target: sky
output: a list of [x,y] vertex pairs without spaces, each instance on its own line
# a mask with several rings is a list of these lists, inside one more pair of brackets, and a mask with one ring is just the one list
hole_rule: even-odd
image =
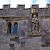
[[50,3],[50,0],[0,0],[0,8],[3,8],[3,5],[6,4],[11,4],[11,7],[15,7],[13,8],[17,7],[17,4],[25,4],[25,7],[28,8],[33,4],[39,4],[39,7],[46,7],[46,4],[49,3]]

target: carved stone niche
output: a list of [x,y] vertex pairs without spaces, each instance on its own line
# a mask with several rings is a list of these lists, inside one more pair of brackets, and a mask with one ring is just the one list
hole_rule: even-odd
[[34,15],[38,14],[38,9],[31,8],[31,13]]
[[35,9],[31,9],[31,13],[35,12]]

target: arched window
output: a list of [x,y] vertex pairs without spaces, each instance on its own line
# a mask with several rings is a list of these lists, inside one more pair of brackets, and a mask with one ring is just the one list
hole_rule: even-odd
[[14,24],[13,34],[17,34],[18,28],[18,23],[16,21]]
[[12,26],[11,22],[8,22],[8,26],[7,33],[9,33],[10,35],[11,31],[11,24]]

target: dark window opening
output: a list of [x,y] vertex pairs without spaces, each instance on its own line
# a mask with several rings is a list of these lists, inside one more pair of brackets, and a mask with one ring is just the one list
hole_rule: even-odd
[[18,23],[16,21],[14,24],[13,34],[17,34],[18,28]]
[[11,25],[12,25],[10,21],[8,24],[8,28],[7,33],[11,33]]

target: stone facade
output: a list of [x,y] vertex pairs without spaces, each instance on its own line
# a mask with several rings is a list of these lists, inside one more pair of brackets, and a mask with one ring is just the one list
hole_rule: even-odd
[[50,46],[50,3],[49,5],[48,3],[46,8],[39,8],[39,5],[32,5],[32,7],[30,8],[25,8],[25,5],[18,5],[18,7],[16,8],[10,8],[10,7],[9,3],[8,5],[3,5],[3,9],[0,9],[0,50],[50,50],[50,47],[47,46]]
[[[17,31],[16,34],[22,35],[21,34],[30,35],[31,34],[32,35],[32,34],[40,34],[39,32],[41,32],[43,30],[44,27],[43,26],[44,23],[46,23],[50,19],[50,4],[47,4],[47,7],[46,8],[39,8],[39,5],[32,5],[32,7],[31,8],[25,8],[25,5],[18,5],[18,7],[17,8],[10,8],[10,5],[8,4],[8,5],[3,5],[3,9],[0,9],[0,31],[1,33],[0,34],[14,34],[14,25],[16,23],[18,26],[17,26],[18,28],[17,28]],[[46,20],[47,20],[47,21]],[[45,21],[46,21],[46,22]],[[46,24],[45,24],[46,25]],[[48,26],[47,26],[48,27]],[[50,27],[49,28],[50,28]]]

